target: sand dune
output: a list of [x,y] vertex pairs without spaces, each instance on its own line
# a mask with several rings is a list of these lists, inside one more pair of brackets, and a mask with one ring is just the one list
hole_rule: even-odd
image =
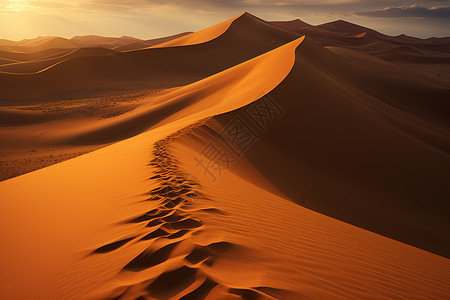
[[51,120],[51,117],[47,116],[45,113],[37,111],[29,111],[14,109],[6,109],[0,108],[0,126],[13,126],[26,125]]
[[[293,57],[288,55],[303,39],[298,39],[279,48],[215,75],[178,89],[172,92],[153,99],[152,104],[143,106],[119,118],[110,119],[95,126],[83,127],[78,128],[82,131],[67,139],[64,143],[86,144],[97,143],[105,143],[126,138],[146,130],[166,118],[175,120],[182,117],[197,118],[194,114],[199,113],[205,114],[214,108],[221,107],[221,112],[236,108],[233,101],[229,100],[218,103],[217,99],[228,94],[233,94],[234,99],[238,97],[240,105],[244,105],[257,99],[268,91],[276,87],[289,72],[293,63]],[[261,86],[258,91],[241,88],[258,81]],[[272,76],[256,80],[262,77],[270,71]],[[217,113],[210,112],[212,116]],[[188,112],[183,111],[188,107]],[[212,94],[214,97],[207,96]]]
[[365,27],[355,24],[342,20],[337,20],[339,21],[335,21],[319,25],[317,27],[328,30],[329,31],[343,33],[343,34],[356,35],[365,31],[366,35],[380,38],[386,38],[386,35],[380,33],[376,31],[369,28]]
[[[169,119],[147,132],[133,138],[58,165],[3,182],[1,186],[3,205],[8,207],[8,216],[2,216],[2,223],[24,231],[39,239],[41,247],[26,255],[9,245],[17,244],[18,234],[6,237],[1,249],[8,280],[2,282],[2,290],[14,298],[27,297],[28,293],[43,298],[118,297],[129,300],[142,296],[158,299],[243,297],[294,299],[304,297],[360,298],[369,295],[392,297],[410,297],[419,295],[436,298],[445,296],[450,286],[444,279],[448,276],[447,260],[432,254],[377,235],[303,208],[250,183],[232,172],[225,171],[214,184],[192,160],[201,150],[197,139],[183,137],[204,125],[200,120],[241,107],[253,99],[247,93],[257,95],[272,88],[270,82],[251,80],[252,84],[237,84],[223,79],[236,77],[235,72],[246,74],[247,63],[211,78],[224,86],[225,102],[222,94],[211,94],[208,88],[204,95],[210,97],[180,112],[176,121]],[[251,66],[258,66],[259,72],[294,55],[297,46],[297,60],[309,60],[302,51],[308,52],[308,45],[297,41],[250,62]],[[20,276],[10,270],[30,265],[30,259],[47,265],[35,264],[27,273],[40,288],[15,289],[12,284]],[[35,224],[32,229],[18,223],[28,218],[31,211],[38,220],[45,216],[47,222]],[[50,208],[37,215],[34,207],[38,204]],[[196,84],[185,88],[199,93]],[[296,73],[294,68],[280,87]],[[48,230],[57,222],[60,230]],[[95,188],[89,188],[91,179],[96,182]],[[44,251],[49,244],[55,252]],[[63,205],[54,201],[64,197]],[[59,270],[58,265],[73,266]],[[49,185],[57,185],[58,189],[48,189]],[[60,251],[58,245],[64,245],[64,252]],[[234,93],[225,91],[234,86]],[[82,233],[90,227],[88,236]],[[198,83],[205,89],[210,85]],[[72,174],[69,179],[61,174]],[[17,189],[29,185],[30,189]],[[29,281],[22,273],[22,280]],[[288,74],[285,70],[280,79]],[[69,242],[71,236],[78,237]],[[23,257],[17,261],[12,257]]]
[[4,46],[0,47],[1,51],[2,50],[17,52],[34,52],[41,51],[54,48],[59,49],[73,49],[78,48],[77,44],[67,39],[59,37],[45,37],[36,39],[23,41],[12,45]]
[[13,60],[17,62],[23,62],[42,59],[47,59],[63,55],[69,53],[73,51],[72,49],[61,49],[54,48],[45,50],[41,51],[33,52],[27,53],[29,52],[24,52],[4,51],[0,50],[0,57]]
[[327,45],[331,45],[334,43],[342,45],[369,45],[372,43],[382,41],[385,43],[393,43],[396,45],[413,45],[416,47],[422,47],[435,50],[440,49],[444,52],[449,52],[448,47],[450,44],[449,38],[432,38],[422,39],[405,35],[392,36],[386,35],[366,27],[355,24],[342,20],[335,21],[315,26],[313,26],[297,19],[292,21],[273,21],[268,23],[277,27],[287,30],[304,34],[309,34],[310,37]]
[[[71,52],[48,50],[22,57],[32,61],[0,66],[6,70],[36,69],[54,61],[49,68],[30,74],[0,74],[0,100],[0,154],[13,156],[22,150],[27,157],[51,150],[53,163],[62,162],[0,182],[0,298],[11,299],[421,299],[445,299],[450,292],[449,204],[449,109],[450,88],[440,81],[408,70],[382,54],[436,57],[445,56],[418,44],[405,45],[384,38],[382,34],[341,21],[316,27],[302,22],[267,22],[246,13],[209,28],[144,49],[126,51],[146,43],[126,37],[120,39],[91,36],[73,38],[71,43],[109,43],[107,48],[84,48]],[[37,47],[55,39],[43,37],[20,43]],[[136,94],[111,95],[128,90],[145,90]],[[104,90],[112,94],[104,97],[93,97]],[[89,98],[68,99],[84,92]],[[305,27],[312,37],[299,35]],[[56,153],[75,154],[55,159]],[[133,42],[118,46],[124,40]]]
[[306,28],[313,28],[314,26],[307,23],[299,19],[294,19],[296,20],[288,21],[277,21],[267,22],[270,24],[274,26],[286,29],[291,31],[295,31],[300,30]]
[[183,36],[173,40],[158,44],[152,47],[156,47],[159,48],[164,47],[172,47],[193,45],[208,42],[218,37],[227,31],[233,22],[235,20],[243,17],[246,14],[236,16],[236,17],[210,27],[204,29],[200,31]]
[[82,47],[101,47],[110,48],[127,45],[141,40],[133,37],[126,37],[126,36],[118,38],[114,37],[105,37],[93,35],[89,35],[87,36],[76,36],[70,39],[53,36],[40,37],[33,39],[26,39],[19,41],[10,41],[0,42],[0,49],[16,52],[36,52],[55,48],[58,49],[74,49]]
[[[284,82],[269,94],[284,110],[284,117],[270,125],[272,129],[246,155],[268,180],[295,201],[307,207],[353,224],[445,256],[450,255],[450,249],[445,241],[449,239],[447,218],[448,204],[442,196],[450,193],[449,187],[443,179],[449,176],[448,152],[450,148],[448,119],[443,112],[448,110],[449,89],[437,86],[390,65],[355,52],[337,53],[343,57],[335,56],[307,38],[298,49],[294,68]],[[237,111],[230,115],[218,118],[224,125],[242,112]],[[289,131],[295,133],[286,138],[278,133]],[[269,156],[277,159],[268,161]],[[392,75],[386,80],[386,74]]]
[[0,66],[6,64],[15,63],[18,61],[14,60],[5,58],[0,58]]
[[104,37],[92,35],[84,36],[77,36],[72,38],[71,41],[75,42],[79,47],[101,47],[111,49],[117,51],[128,51],[140,49],[165,42],[190,34],[190,32],[181,33],[169,36],[147,40],[138,39],[133,37],[123,36],[119,38],[111,37]]
[[[40,73],[28,75],[0,74],[0,83],[9,88],[0,90],[0,99],[21,99],[29,97],[38,98],[46,98],[58,96],[72,97],[79,94],[80,90],[92,93],[100,93],[106,89],[112,89],[123,90],[135,88],[163,88],[184,85],[217,73],[275,48],[300,36],[283,31],[271,26],[248,14],[244,14],[234,19],[230,27],[226,32],[210,42],[183,47],[166,47],[125,52],[109,56],[95,57],[80,57],[64,61]],[[203,62],[199,68],[198,60]],[[218,60],[217,55],[221,55],[222,59]]]
[[116,47],[113,47],[114,50],[119,51],[130,51],[142,49],[152,46],[164,43],[187,35],[193,33],[191,32],[186,32],[178,34],[149,40],[142,41],[142,40],[133,43],[120,46]]
[[0,66],[0,73],[27,73],[29,74],[42,72],[44,70],[57,64],[67,60],[79,57],[91,57],[111,55],[111,54],[116,53],[115,51],[99,47],[95,48],[80,48],[72,51],[63,55],[49,58],[24,62],[20,62],[5,64]]
[[142,40],[132,37],[124,36],[119,38],[113,37],[105,37],[94,35],[88,35],[84,36],[76,36],[70,39],[73,42],[79,47],[103,47],[112,48],[120,46],[124,46],[133,43],[141,41]]
[[450,87],[450,77],[442,66],[447,65],[450,53],[450,42],[449,38],[432,38],[422,39],[404,35],[392,36],[386,35],[366,27],[341,20],[315,26],[305,26],[302,21],[294,20],[293,21],[269,22],[272,25],[282,29],[305,35],[324,46],[342,47],[360,51],[397,64],[403,69],[406,64],[408,69],[416,73],[420,73],[440,82]]
[[38,59],[50,58],[47,53],[55,52],[60,54],[67,53],[79,48],[105,48],[117,51],[127,51],[140,49],[159,44],[190,34],[190,32],[186,32],[170,36],[147,40],[143,40],[132,37],[123,36],[119,38],[113,37],[105,37],[93,35],[81,36],[76,36],[70,39],[55,37],[41,37],[34,39],[27,39],[19,41],[0,40],[0,57],[7,59],[13,59],[20,61],[28,61]]

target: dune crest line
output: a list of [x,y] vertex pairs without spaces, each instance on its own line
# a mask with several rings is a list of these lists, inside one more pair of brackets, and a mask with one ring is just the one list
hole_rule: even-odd
[[150,297],[154,299],[203,299],[207,297],[227,296],[238,296],[244,299],[277,299],[270,295],[271,292],[284,293],[291,293],[270,287],[258,287],[240,288],[228,286],[208,275],[207,269],[212,267],[221,254],[230,251],[238,251],[241,246],[228,242],[224,239],[214,241],[205,245],[194,242],[190,237],[200,234],[206,230],[203,221],[191,216],[190,211],[202,211],[209,214],[219,214],[226,215],[226,213],[213,207],[203,208],[195,208],[196,201],[214,201],[203,194],[200,184],[180,169],[179,162],[171,151],[172,143],[206,122],[209,118],[186,127],[156,142],[152,152],[154,157],[149,164],[152,168],[153,176],[148,179],[157,182],[157,186],[149,192],[149,198],[145,201],[158,202],[157,207],[140,216],[128,221],[132,223],[142,223],[151,230],[138,237],[119,240],[103,246],[93,251],[93,254],[108,253],[119,249],[132,241],[149,243],[148,247],[124,266],[121,272],[142,272],[157,268],[163,265],[167,265],[163,273],[156,271],[150,275],[146,275],[141,282],[116,288],[111,296],[115,299],[134,299],[138,297]]

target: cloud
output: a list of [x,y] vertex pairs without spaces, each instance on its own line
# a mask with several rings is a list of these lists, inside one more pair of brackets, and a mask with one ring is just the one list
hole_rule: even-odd
[[33,6],[47,8],[67,8],[72,6],[70,5],[62,2],[46,1],[28,1],[29,4]]
[[379,18],[434,18],[445,19],[450,18],[450,6],[437,6],[429,8],[419,5],[414,4],[410,6],[392,7],[388,7],[383,9],[368,11],[361,12],[357,12],[354,14],[361,16]]

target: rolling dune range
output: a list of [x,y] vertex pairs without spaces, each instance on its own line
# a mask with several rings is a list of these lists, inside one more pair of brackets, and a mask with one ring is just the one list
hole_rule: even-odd
[[146,42],[130,38],[77,37],[72,39],[44,38],[16,43],[0,41],[0,59],[16,61],[0,65],[0,129],[2,170],[0,186],[0,224],[2,240],[0,247],[0,299],[440,299],[450,295],[449,198],[450,159],[449,110],[450,89],[446,76],[435,71],[448,63],[448,39],[422,40],[404,36],[392,37],[342,21],[316,26],[297,20],[290,22],[268,22],[246,13],[199,32]]

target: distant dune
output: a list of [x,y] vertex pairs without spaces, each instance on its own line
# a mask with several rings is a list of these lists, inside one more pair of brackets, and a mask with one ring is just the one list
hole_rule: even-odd
[[[118,89],[145,88],[165,88],[187,84],[216,73],[273,49],[285,43],[293,40],[299,36],[293,33],[281,31],[250,15],[245,14],[230,21],[230,28],[223,34],[214,31],[210,41],[183,47],[167,47],[162,44],[149,49],[125,52],[107,56],[95,57],[85,56],[63,61],[42,72],[25,75],[0,73],[0,80],[7,88],[0,91],[0,100],[23,99],[28,97],[49,99],[54,98],[56,94],[60,96],[73,97],[78,94],[80,90],[88,90],[92,93],[99,93],[108,88]],[[221,60],[216,60],[219,53],[226,54]],[[198,62],[201,58],[203,63],[199,66]],[[240,51],[235,51],[237,46]],[[217,34],[218,38],[212,38]]]
[[54,56],[50,58],[47,58],[25,62],[19,62],[0,65],[0,73],[18,73],[29,74],[38,73],[43,71],[57,64],[74,58],[81,57],[91,57],[111,55],[117,51],[99,47],[95,48],[93,47],[91,48],[80,48],[64,54],[59,56]]
[[[83,36],[68,39],[45,37],[17,42],[1,40],[0,65],[0,164],[2,170],[0,186],[0,266],[0,299],[440,299],[450,295],[449,198],[450,158],[450,86],[444,71],[448,62],[447,39],[420,39],[404,36],[393,37],[342,20],[316,26],[298,20],[268,22],[246,13],[203,30],[152,40]],[[19,52],[26,48],[36,52]]]

